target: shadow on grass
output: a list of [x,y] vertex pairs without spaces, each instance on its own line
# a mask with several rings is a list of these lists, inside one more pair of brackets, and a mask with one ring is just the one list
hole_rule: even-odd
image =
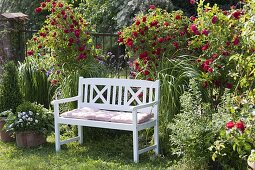
[[[2,159],[1,165],[6,169],[16,168],[17,166],[22,167],[25,169],[31,169],[35,168],[40,169],[81,169],[85,168],[98,169],[125,169],[129,168],[134,169],[166,169],[170,162],[166,159],[161,157],[155,158],[154,152],[145,153],[140,156],[140,163],[138,164],[133,163],[133,154],[132,133],[128,132],[122,134],[117,131],[115,135],[105,133],[101,133],[101,136],[96,137],[90,136],[89,132],[85,137],[83,146],[76,142],[74,142],[61,146],[61,150],[58,154],[55,151],[54,135],[47,138],[47,143],[39,147],[33,148],[17,148],[15,143],[9,143],[5,144],[0,142],[0,159]],[[8,161],[12,161],[12,165],[8,165]]]

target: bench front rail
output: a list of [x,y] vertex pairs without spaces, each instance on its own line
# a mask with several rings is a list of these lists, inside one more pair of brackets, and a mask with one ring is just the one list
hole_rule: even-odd
[[[133,148],[134,162],[139,162],[139,155],[150,150],[154,150],[157,156],[159,152],[158,117],[159,88],[159,81],[148,81],[144,80],[122,79],[100,78],[86,78],[80,77],[79,79],[78,96],[69,98],[51,101],[54,106],[55,134],[55,141],[56,151],[60,151],[60,145],[75,141],[79,141],[81,145],[83,142],[83,126],[131,131],[133,132]],[[74,117],[67,117],[61,116],[59,109],[59,105],[64,103],[77,101],[78,105],[78,109],[87,108],[95,108],[100,111],[114,112],[112,113],[118,112],[129,115],[130,119],[129,122],[115,122],[110,120],[105,121],[94,119],[86,119]],[[152,127],[154,128],[154,143],[153,145],[139,150],[138,145],[138,132],[141,130]],[[78,125],[78,136],[73,138],[62,141],[60,141],[60,130],[59,128],[60,124]],[[140,113],[149,113],[153,116],[144,122],[140,122]]]

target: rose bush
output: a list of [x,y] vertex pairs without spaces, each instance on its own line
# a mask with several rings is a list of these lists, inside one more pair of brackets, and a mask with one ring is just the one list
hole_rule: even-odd
[[189,48],[197,54],[198,54],[197,65],[201,69],[202,73],[202,82],[204,87],[208,87],[216,88],[220,89],[222,94],[225,87],[231,89],[238,83],[234,80],[231,75],[231,70],[235,70],[235,65],[229,61],[230,56],[240,52],[241,49],[246,48],[241,37],[242,31],[242,22],[240,18],[245,12],[241,9],[233,9],[229,11],[225,11],[220,9],[215,4],[212,8],[208,5],[210,4],[204,5],[201,0],[198,6],[198,15],[190,26],[189,29],[193,36],[190,40],[189,44]]
[[168,57],[174,57],[181,54],[187,53],[186,49],[187,45],[187,38],[189,35],[187,29],[188,24],[189,26],[189,19],[184,15],[182,11],[177,11],[170,13],[155,7],[154,5],[151,5],[148,14],[140,14],[135,17],[134,23],[130,26],[126,28],[121,32],[119,32],[119,43],[126,46],[127,53],[135,59],[136,59],[131,66],[135,70],[132,74],[133,77],[150,80],[154,80],[156,77],[157,69],[164,54],[167,54]]
[[[251,150],[255,148],[254,142],[255,132],[255,101],[254,92],[248,92],[241,96],[234,96],[234,94],[229,94],[226,101],[223,106],[224,109],[217,114],[225,114],[229,116],[229,120],[222,129],[217,140],[215,140],[214,144],[209,149],[213,151],[212,160],[218,160],[221,164],[226,163],[230,165],[228,161],[233,163],[232,168],[233,167],[237,167],[247,163],[246,162],[247,158],[251,151]],[[236,160],[233,162],[233,158]]]
[[42,68],[48,72],[48,76],[53,75],[52,80],[53,85],[57,84],[61,76],[60,72],[61,73],[66,72],[64,73],[73,72],[73,70],[80,72],[84,72],[88,65],[92,65],[95,61],[94,57],[96,53],[96,51],[93,45],[91,34],[92,29],[89,23],[70,5],[60,0],[56,1],[48,0],[41,3],[40,7],[36,8],[34,12],[39,13],[44,10],[50,13],[47,17],[45,24],[33,37],[28,43],[29,45],[28,55],[35,57],[40,58],[39,61],[41,61]]

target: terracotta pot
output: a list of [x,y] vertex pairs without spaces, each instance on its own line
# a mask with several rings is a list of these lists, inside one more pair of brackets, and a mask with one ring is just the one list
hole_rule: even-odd
[[7,132],[4,130],[3,129],[4,126],[6,121],[4,121],[6,120],[2,118],[1,120],[0,118],[0,137],[1,141],[6,142],[11,142],[15,141],[15,138],[11,136],[14,134],[11,132]]
[[16,143],[18,147],[35,147],[45,143],[46,142],[46,138],[43,134],[35,132],[20,132],[16,133]]

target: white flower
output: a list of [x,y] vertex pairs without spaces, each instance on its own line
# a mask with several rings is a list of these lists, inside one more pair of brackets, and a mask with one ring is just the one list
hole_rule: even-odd
[[250,19],[251,22],[254,23],[255,23],[255,16],[252,16]]
[[26,120],[26,116],[22,116],[22,119]]
[[38,123],[38,120],[35,120],[35,123]]
[[36,115],[39,115],[39,113],[36,113]]
[[21,114],[22,113],[18,112],[18,118],[21,118]]
[[247,104],[249,102],[245,99],[244,99],[242,100],[241,101],[242,104]]
[[19,119],[19,122],[23,122],[23,120],[21,119]]
[[31,111],[28,112],[30,113],[28,114],[33,115],[33,112]]
[[33,121],[33,118],[30,118],[30,121]]
[[26,115],[26,112],[22,112],[22,115]]
[[252,115],[255,116],[255,109],[252,110]]

